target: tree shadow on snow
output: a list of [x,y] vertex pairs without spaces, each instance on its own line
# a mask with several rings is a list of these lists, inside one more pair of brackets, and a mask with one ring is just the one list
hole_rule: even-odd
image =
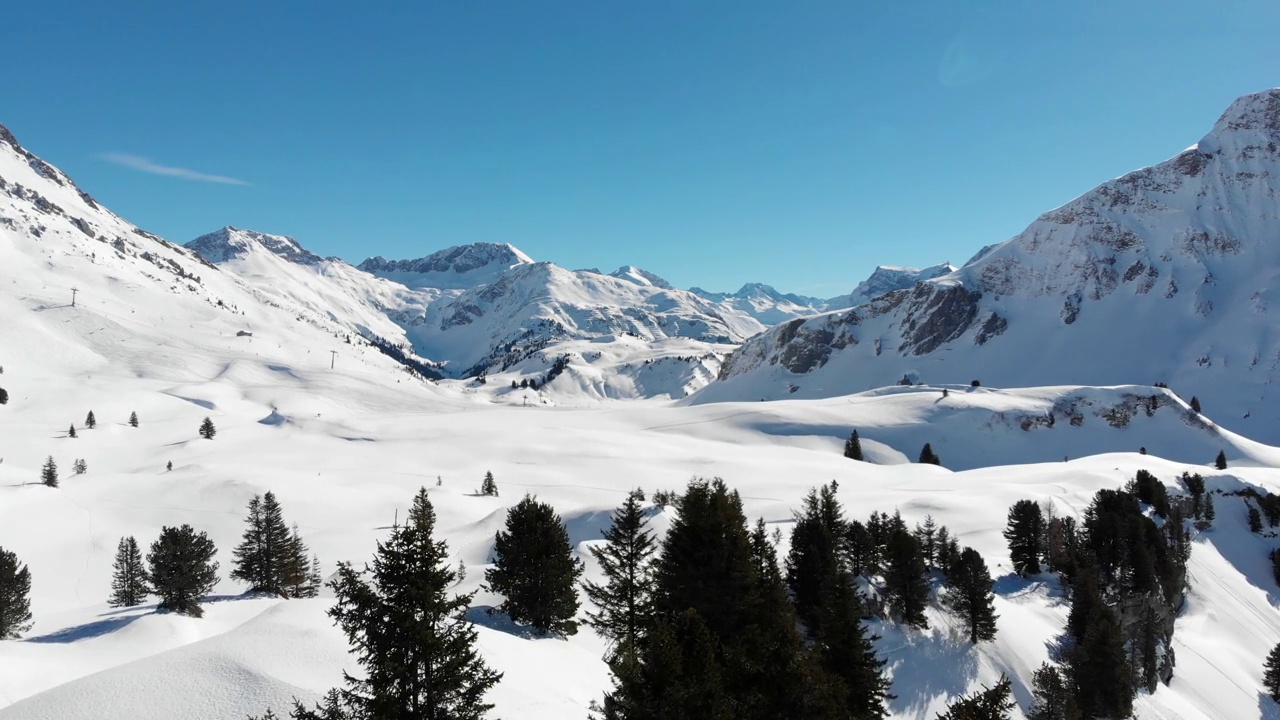
[[1065,589],[1057,577],[1053,574],[1048,572],[1029,577],[1024,577],[1012,572],[994,579],[993,592],[1003,598],[1016,601],[1024,595],[1039,595],[1047,599],[1051,605],[1059,605],[1068,604]]
[[504,613],[492,606],[478,605],[468,609],[464,619],[476,625],[524,639],[542,639],[554,636],[539,632],[531,627],[515,623]]
[[889,661],[889,667],[892,671],[892,691],[897,697],[888,704],[893,713],[910,716],[921,716],[928,702],[939,696],[959,697],[965,693],[971,681],[976,677],[978,669],[974,647],[965,639],[940,630],[933,630],[927,635],[916,632],[904,633],[893,639],[902,641],[901,647],[891,649],[880,643],[882,655]]
[[102,636],[123,628],[144,615],[136,614],[126,616],[112,617],[83,624],[40,636],[29,638],[25,642],[44,644],[67,644]]

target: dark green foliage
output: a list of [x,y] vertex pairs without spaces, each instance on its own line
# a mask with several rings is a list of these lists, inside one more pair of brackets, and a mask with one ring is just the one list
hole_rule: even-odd
[[1084,637],[1070,655],[1071,675],[1076,690],[1078,707],[1084,718],[1125,718],[1131,715],[1133,691],[1130,668],[1125,650],[1125,639],[1117,619],[1109,609],[1099,608],[1090,621]]
[[128,536],[119,541],[113,567],[112,592],[108,603],[113,607],[130,607],[142,604],[151,593],[140,549],[134,537]]
[[1196,525],[1203,530],[1211,528],[1215,517],[1215,509],[1212,494],[1206,494],[1204,498],[1202,516],[1201,522]]
[[1134,479],[1127,490],[1136,496],[1140,501],[1152,507],[1156,514],[1162,517],[1169,517],[1170,505],[1166,488],[1157,478],[1148,471],[1139,469],[1136,474]]
[[843,511],[837,498],[834,485],[824,485],[818,490],[811,490],[804,500],[804,507],[797,517],[791,538],[791,547],[786,562],[786,580],[794,601],[796,613],[804,623],[811,638],[819,633],[824,608],[830,603],[837,583],[841,581],[840,538],[846,533]]
[[994,686],[974,693],[950,705],[946,711],[937,716],[937,720],[1008,720],[1010,711],[1017,705],[1011,698],[1011,681],[1003,676]]
[[482,481],[480,491],[480,495],[497,497],[499,494],[495,479],[492,472],[487,471]]
[[894,697],[889,693],[890,683],[883,673],[884,662],[876,655],[874,644],[878,637],[869,635],[861,619],[863,605],[852,584],[853,578],[846,574],[840,578],[828,603],[824,608],[821,629],[814,646],[821,667],[829,675],[830,692],[835,695],[838,707],[842,707],[847,714],[840,716],[862,720],[877,720],[887,716],[885,701]]
[[1045,663],[1033,674],[1033,702],[1027,713],[1027,720],[1076,720],[1080,717],[1075,707],[1075,700],[1070,688],[1062,672],[1058,667]]
[[844,457],[850,459],[858,461],[863,461],[863,454],[857,430],[853,430],[844,447]]
[[[603,532],[606,544],[591,547],[590,552],[605,574],[605,584],[584,583],[584,591],[598,609],[587,613],[588,622],[599,634],[615,643],[615,655],[634,655],[638,650],[640,641],[654,622],[652,594],[652,568],[657,546],[653,533],[646,528],[641,491],[633,491],[613,513],[611,527]],[[631,662],[635,657],[629,657],[622,662]]]
[[733,720],[737,717],[725,681],[718,645],[714,636],[695,610],[689,609],[670,619],[660,619],[645,647],[644,660],[611,698],[606,699],[605,717],[632,720],[665,720],[669,718],[687,718],[691,720]]
[[1262,529],[1262,519],[1261,514],[1257,507],[1251,503],[1247,503],[1247,521],[1251,533],[1260,533]]
[[242,541],[233,552],[235,562],[231,577],[247,584],[251,592],[262,592],[288,597],[288,570],[297,570],[299,562],[305,569],[307,558],[305,546],[296,547],[283,517],[282,508],[271,491],[262,496],[255,495],[248,504],[248,515]]
[[987,566],[979,553],[972,548],[965,547],[949,574],[950,585],[946,595],[946,604],[960,616],[969,632],[970,642],[975,643],[994,639],[997,630],[993,599],[993,582]]
[[1197,397],[1193,396],[1189,403],[1190,409],[1194,412],[1198,414],[1202,412],[1201,404]]
[[1218,470],[1225,470],[1228,466],[1225,452],[1220,450],[1215,459],[1215,468]]
[[87,429],[94,429],[96,426],[96,417],[91,409],[88,413],[84,424]]
[[205,417],[202,422],[199,428],[199,435],[204,439],[210,440],[214,438],[216,434],[216,429],[212,421],[209,417]]
[[845,554],[851,574],[855,576],[867,577],[879,573],[880,557],[880,548],[873,540],[867,526],[860,522],[855,520],[849,522],[846,527],[844,542]]
[[1091,558],[1085,558],[1081,562],[1071,587],[1071,606],[1068,617],[1067,628],[1069,634],[1079,642],[1083,639],[1094,616],[1104,608],[1097,577],[1098,573]]
[[41,483],[49,487],[55,488],[59,486],[58,468],[52,456],[49,456],[42,468],[41,475]]
[[1271,564],[1273,574],[1273,578],[1278,585],[1280,585],[1280,550],[1272,549],[1269,554],[1269,557]]
[[504,596],[505,600],[498,608],[516,622],[529,624],[538,631],[575,634],[578,626],[574,618],[579,606],[576,590],[577,581],[583,570],[580,561],[573,557],[568,534],[559,516],[551,506],[527,496],[508,512],[505,529],[495,535],[494,566],[486,571],[485,578],[489,589]]
[[129,417],[128,424],[132,427],[137,428],[139,425],[139,420],[136,411],[131,413]]
[[1175,554],[1170,553],[1168,538],[1152,520],[1144,515],[1135,496],[1126,492],[1114,490],[1100,490],[1085,513],[1082,545],[1096,561],[1100,581],[1111,590],[1123,593],[1143,593],[1157,589],[1162,590],[1166,598],[1172,598],[1181,588],[1184,574]]
[[30,629],[32,619],[29,596],[31,583],[30,571],[24,564],[20,563],[14,553],[0,548],[0,640],[17,639],[23,633]]
[[652,498],[654,505],[662,509],[675,505],[680,499],[675,491],[665,490],[653,491]]
[[4,388],[0,388],[0,405],[4,405],[8,403],[9,397],[9,393]]
[[363,672],[360,678],[345,674],[345,687],[331,691],[313,711],[296,704],[291,716],[300,720],[480,720],[492,707],[483,697],[502,677],[487,667],[475,648],[477,630],[462,618],[474,596],[446,594],[458,579],[449,561],[447,543],[433,539],[435,515],[425,488],[416,494],[405,525],[394,528],[387,542],[379,542],[371,570],[358,571],[343,562],[332,585],[337,603],[328,613],[347,636]]
[[1203,478],[1200,474],[1192,474],[1184,472],[1180,479],[1192,497],[1192,504],[1193,518],[1198,521],[1202,518],[1204,493],[1205,493],[1205,484]]
[[1075,518],[1054,518],[1046,522],[1044,556],[1045,562],[1050,570],[1063,573],[1070,577],[1075,573],[1076,557],[1079,550]]
[[901,518],[895,515],[895,525],[890,531],[885,555],[884,588],[891,614],[903,624],[923,629],[929,627],[924,612],[929,599],[930,589],[926,567],[919,542],[901,523]]
[[80,475],[87,472],[87,462],[81,458],[75,460],[72,467],[74,475]]
[[166,470],[168,471],[172,471],[173,467],[173,465],[172,461],[168,461],[166,465]]
[[1151,692],[1155,692],[1158,686],[1159,676],[1159,630],[1152,607],[1146,606],[1141,622],[1136,650],[1139,671],[1138,675],[1141,679],[1141,685]]
[[918,462],[924,464],[929,464],[940,465],[940,458],[933,450],[930,443],[925,443],[921,451]]
[[68,438],[78,438],[77,433],[75,428],[73,424],[69,427]]
[[319,557],[311,556],[308,548],[300,535],[295,523],[290,534],[281,571],[281,595],[292,598],[307,598],[316,597],[322,585]]
[[203,612],[198,603],[217,583],[218,563],[213,561],[216,551],[214,544],[204,532],[196,533],[189,524],[178,527],[163,527],[159,539],[152,544],[147,560],[149,567],[148,575],[155,594],[161,599],[158,608],[201,618]]
[[1041,572],[1040,561],[1045,530],[1043,514],[1039,505],[1035,501],[1023,499],[1016,502],[1009,510],[1007,525],[1002,534],[1008,542],[1012,564],[1014,571],[1023,576],[1034,575]]
[[1273,701],[1280,702],[1280,644],[1277,644],[1270,652],[1264,666],[1264,673],[1263,682],[1264,688]]

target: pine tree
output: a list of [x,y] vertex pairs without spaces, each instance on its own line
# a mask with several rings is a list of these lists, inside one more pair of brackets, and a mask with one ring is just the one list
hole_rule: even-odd
[[1202,516],[1204,529],[1211,528],[1215,517],[1214,504],[1212,494],[1209,493],[1204,496],[1203,511]]
[[87,462],[83,459],[76,459],[73,463],[73,474],[80,475],[87,472]]
[[113,567],[112,592],[108,603],[113,607],[130,607],[142,604],[152,591],[148,584],[143,558],[135,537],[130,536],[122,538],[119,542]]
[[128,422],[130,426],[136,428],[139,426],[139,422],[138,417],[136,411],[130,414]]
[[52,456],[49,456],[41,470],[41,483],[49,487],[56,488],[60,485],[57,466]]
[[1198,414],[1202,412],[1201,408],[1201,404],[1197,397],[1193,396],[1189,403],[1190,409],[1194,412]]
[[303,598],[314,597],[318,589],[318,583],[313,583],[313,566],[318,564],[318,558],[309,558],[309,549],[301,537],[296,524],[294,524],[286,544],[281,570],[281,580],[282,594],[291,598]]
[[209,417],[205,417],[202,422],[199,428],[199,434],[203,439],[212,440],[216,434],[216,429],[212,421]]
[[502,676],[488,667],[476,649],[477,632],[472,624],[462,619],[474,595],[447,595],[457,579],[449,561],[447,542],[434,540],[436,517],[425,487],[416,494],[405,525],[394,528],[387,542],[379,542],[371,570],[358,571],[344,563],[339,565],[337,577],[331,584],[337,601],[329,614],[346,635],[364,672],[360,678],[345,674],[345,687],[331,691],[315,710],[307,710],[296,702],[292,716],[301,720],[373,720],[379,718],[400,718],[420,720],[481,720],[492,707],[483,698]]
[[947,605],[962,618],[969,632],[970,642],[975,643],[994,639],[997,630],[993,599],[993,583],[986,564],[979,553],[972,548],[966,547],[961,553],[958,561],[949,575],[950,587],[946,596]]
[[166,465],[166,470],[168,471],[172,471],[173,467],[173,465],[172,461],[168,461]]
[[1259,533],[1262,529],[1262,521],[1261,514],[1257,507],[1248,503],[1247,512],[1247,521],[1251,533]]
[[929,569],[934,569],[937,557],[937,541],[938,527],[931,514],[926,516],[924,523],[916,525],[913,533],[919,543],[926,564]]
[[497,497],[499,494],[495,479],[491,471],[487,471],[481,483],[480,494],[486,496],[492,496]]
[[0,388],[0,405],[4,405],[8,403],[9,399],[9,393],[4,388]]
[[1085,718],[1127,718],[1131,715],[1133,694],[1131,670],[1126,653],[1124,634],[1113,612],[1101,606],[1094,613],[1084,637],[1070,655],[1070,675],[1076,688],[1078,708]]
[[1011,681],[1003,675],[995,686],[978,691],[950,705],[946,711],[937,716],[938,720],[1008,720],[1010,712],[1016,705],[1011,698]]
[[830,604],[836,585],[843,575],[839,540],[846,534],[843,512],[833,485],[823,485],[820,490],[811,490],[805,498],[802,512],[797,515],[791,538],[791,548],[786,560],[786,580],[794,601],[796,611],[811,637],[819,634],[824,608]]
[[69,428],[68,437],[73,439],[78,437],[73,423]]
[[1074,696],[1061,670],[1055,666],[1045,663],[1033,674],[1033,702],[1027,713],[1027,720],[1076,720],[1080,717],[1075,708]]
[[216,551],[214,544],[204,532],[197,533],[189,524],[178,527],[163,527],[160,536],[152,545],[147,559],[149,567],[148,576],[152,584],[154,593],[160,598],[159,609],[201,617],[203,612],[199,604],[202,597],[210,592],[217,583],[218,563],[213,561]]
[[853,430],[844,447],[844,457],[850,459],[858,461],[863,461],[863,454],[857,429]]
[[1228,466],[1225,451],[1220,450],[1215,459],[1215,468],[1218,470],[1225,470]]
[[726,686],[725,674],[715,636],[695,610],[689,609],[670,619],[661,619],[644,645],[644,661],[636,664],[627,675],[616,678],[615,691],[606,697],[604,709],[605,720],[665,720],[669,718],[684,718],[702,720],[736,720],[731,692]]
[[[1264,673],[1263,682],[1264,688],[1273,701],[1280,702],[1280,644],[1277,644],[1270,652],[1264,666]],[[2,628],[0,628],[0,638],[3,638]]]
[[306,598],[310,598],[317,597],[324,584],[321,562],[317,556],[313,555],[310,570],[307,577],[307,584],[300,595],[297,597]]
[[[306,546],[301,547],[301,558],[297,558],[288,527],[285,523],[281,507],[271,491],[262,496],[254,496],[248,506],[247,525],[240,544],[234,551],[235,564],[230,577],[248,584],[250,592],[264,592],[288,597],[288,580],[286,576],[292,561],[299,574],[293,579],[301,581],[305,578]],[[298,562],[302,564],[301,570],[297,566]]]
[[514,622],[528,624],[540,632],[575,634],[578,626],[574,618],[579,606],[575,585],[583,570],[581,562],[572,556],[572,549],[566,529],[553,507],[527,496],[509,511],[504,529],[495,536],[494,565],[484,573],[488,589],[505,597],[498,609],[506,613]]
[[940,458],[933,450],[930,443],[925,443],[921,451],[918,462],[924,464],[929,464],[940,465]]
[[1016,502],[1009,510],[1007,526],[1003,534],[1009,545],[1011,559],[1014,571],[1023,576],[1035,575],[1041,572],[1040,560],[1044,530],[1044,520],[1040,506],[1033,501],[1024,499]]
[[31,584],[30,571],[25,565],[20,563],[14,553],[0,548],[0,640],[17,639],[31,627],[31,618],[29,594]]
[[854,588],[852,576],[842,574],[824,610],[821,629],[814,646],[822,668],[839,683],[834,690],[847,717],[862,720],[877,720],[888,716],[885,701],[894,697],[889,693],[890,683],[883,673],[885,662],[876,655],[874,644],[879,638],[868,634],[862,620],[863,604]]
[[887,547],[884,583],[890,611],[903,624],[923,629],[928,628],[928,622],[924,612],[928,602],[930,591],[926,568],[918,541],[901,524],[900,517],[895,516],[899,525],[891,531]]
[[96,417],[91,409],[88,413],[84,424],[86,428],[91,430],[96,427]]
[[598,609],[587,613],[588,622],[599,634],[615,643],[615,654],[633,654],[638,652],[640,640],[653,625],[652,577],[656,543],[653,533],[645,528],[645,518],[641,502],[642,494],[638,490],[630,493],[624,503],[613,512],[611,527],[603,532],[605,545],[590,547],[589,552],[600,565],[605,577],[604,585],[585,581],[583,590]]

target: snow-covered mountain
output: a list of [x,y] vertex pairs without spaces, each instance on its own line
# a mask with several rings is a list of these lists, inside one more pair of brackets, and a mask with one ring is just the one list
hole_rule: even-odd
[[734,293],[710,292],[698,287],[691,288],[691,292],[703,298],[720,304],[735,311],[748,315],[765,325],[772,325],[798,317],[811,315],[827,309],[826,301],[816,298],[781,292],[770,286],[762,283],[747,283]]
[[721,380],[699,395],[700,400],[829,396],[892,383],[907,375],[931,382],[969,382],[1010,387],[1065,382],[1095,385],[1165,381],[1185,397],[1196,396],[1230,427],[1271,440],[1280,440],[1280,411],[1270,387],[1280,371],[1280,335],[1271,308],[1280,295],[1280,89],[1240,97],[1199,143],[1166,162],[1119,177],[1040,217],[1018,236],[984,252],[955,272],[883,296],[853,309],[785,323],[746,343],[723,365]]
[[398,282],[412,288],[454,289],[461,290],[492,282],[509,269],[534,262],[531,258],[512,245],[505,243],[474,243],[444,249],[421,258],[406,260],[388,260],[382,257],[371,257],[359,264],[358,268],[375,275]]
[[920,282],[937,278],[955,271],[957,268],[949,263],[920,268],[879,265],[868,278],[855,287],[851,293],[827,299],[824,309],[835,310],[861,305],[890,292],[912,288]]

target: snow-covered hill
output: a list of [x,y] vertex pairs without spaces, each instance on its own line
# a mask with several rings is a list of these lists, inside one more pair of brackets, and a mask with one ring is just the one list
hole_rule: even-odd
[[1280,292],[1280,245],[1276,233],[1280,211],[1280,90],[1270,90],[1238,99],[1199,143],[1168,161],[1115,179],[1040,217],[1022,234],[982,253],[959,270],[848,310],[785,323],[743,345],[723,366],[721,380],[697,396],[702,400],[832,396],[895,382],[907,374],[934,383],[963,383],[975,379],[996,386],[1040,385],[1066,382],[1095,385],[1166,382],[1184,397],[1197,396],[1224,425],[1256,437],[1280,442],[1280,408],[1270,390],[1280,371],[1280,338],[1271,308]]
[[887,293],[913,288],[917,283],[953,273],[957,268],[948,262],[924,268],[879,265],[868,278],[857,285],[851,293],[828,299],[823,309],[832,310],[848,308],[864,304]]

